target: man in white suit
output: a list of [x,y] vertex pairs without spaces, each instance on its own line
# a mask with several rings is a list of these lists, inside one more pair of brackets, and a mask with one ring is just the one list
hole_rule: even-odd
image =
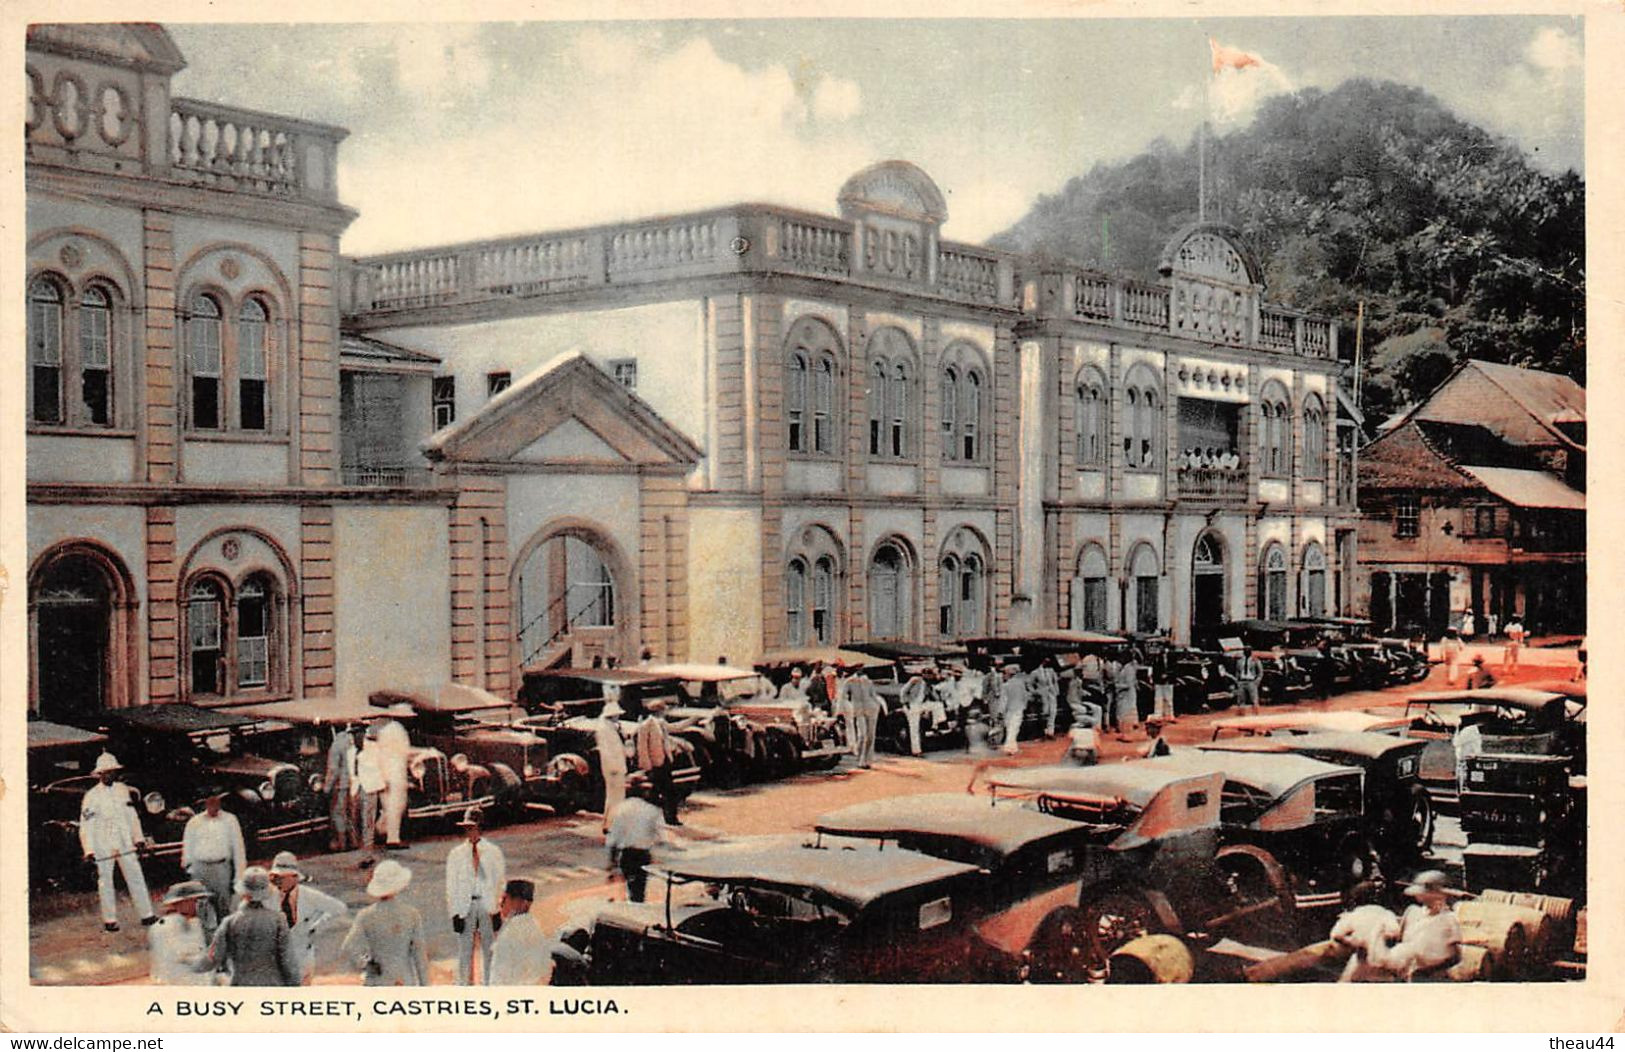
[[215,930],[223,919],[235,910],[236,899],[235,884],[247,867],[246,848],[240,823],[236,816],[222,809],[224,790],[218,786],[205,789],[205,810],[191,817],[184,828],[180,860],[182,867],[192,879],[200,882],[210,890],[210,909],[200,911],[206,937],[212,939]]
[[122,873],[133,904],[143,924],[149,926],[157,922],[137,852],[148,847],[148,841],[142,829],[133,790],[121,780],[122,766],[111,753],[102,752],[92,770],[100,781],[83,796],[79,825],[79,836],[85,860],[97,865],[99,901],[104,930],[119,931],[113,870],[116,863]]
[[499,921],[500,898],[506,883],[505,857],[499,846],[481,836],[482,817],[479,808],[470,808],[459,823],[467,838],[450,851],[446,863],[446,904],[453,928],[459,938],[458,983],[471,986],[474,946],[478,939],[482,958],[481,982],[489,984],[492,948]]
[[269,871],[271,880],[279,894],[279,909],[289,924],[289,936],[285,953],[288,971],[294,975],[300,985],[310,985],[314,974],[314,933],[321,924],[347,916],[348,908],[338,899],[315,888],[303,885],[304,875],[295,856],[291,851],[282,851],[275,856]]

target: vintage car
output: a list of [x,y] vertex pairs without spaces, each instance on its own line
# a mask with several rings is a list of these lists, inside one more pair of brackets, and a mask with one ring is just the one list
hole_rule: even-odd
[[1342,710],[1323,712],[1288,712],[1226,717],[1213,722],[1212,741],[1263,736],[1292,735],[1327,732],[1340,733],[1372,733],[1401,734],[1411,721],[1394,707],[1364,711]]
[[368,698],[371,704],[409,704],[416,717],[412,725],[414,740],[447,756],[449,765],[467,784],[469,794],[479,797],[490,795],[498,812],[514,816],[529,808],[568,814],[591,803],[590,765],[585,757],[565,750],[551,751],[549,738],[525,721],[522,707],[480,689],[448,682],[431,691],[377,691]]
[[900,701],[904,684],[916,673],[925,677],[931,689],[927,699],[941,702],[921,714],[918,731],[921,750],[927,750],[934,746],[961,745],[965,742],[968,723],[977,710],[970,707],[960,708],[947,703],[935,693],[939,687],[946,688],[951,669],[968,667],[968,653],[964,648],[897,641],[867,641],[846,645],[843,652],[859,654],[865,664],[858,665],[874,682],[885,706],[879,723],[877,738],[882,748],[901,754],[910,753],[914,747],[909,718]]
[[1334,764],[1360,768],[1364,773],[1364,811],[1369,839],[1377,851],[1386,873],[1398,874],[1412,869],[1432,844],[1435,820],[1431,798],[1420,778],[1420,759],[1426,743],[1384,733],[1337,731],[1321,731],[1308,733],[1226,739],[1201,745],[1201,749],[1247,753],[1291,753]]
[[[970,667],[993,674],[1002,665],[1014,663],[1026,670],[1034,669],[1047,657],[1063,668],[1076,665],[1086,656],[1108,659],[1119,658],[1128,651],[1131,642],[1123,636],[1084,630],[1048,629],[1010,636],[973,638],[965,641]],[[1151,711],[1154,697],[1148,666],[1142,665],[1137,690],[1137,705],[1142,714]],[[1021,737],[1040,737],[1044,730],[1044,717],[1035,704],[1026,708]],[[1072,715],[1064,700],[1065,686],[1058,709],[1056,729],[1063,732],[1071,725]],[[1095,702],[1104,704],[1104,699],[1096,696]]]
[[[530,715],[520,718],[515,725],[545,737],[551,755],[577,766],[577,773],[586,783],[581,808],[601,811],[604,801],[604,787],[596,726],[608,693],[614,693],[625,712],[618,725],[626,758],[629,788],[643,783],[647,776],[636,768],[634,739],[638,723],[647,713],[644,702],[657,697],[673,707],[688,699],[680,680],[641,669],[565,668],[526,671],[520,698]],[[673,787],[684,796],[699,786],[706,773],[699,764],[710,757],[708,729],[703,727],[681,731],[672,737],[678,755],[673,771]]]
[[1433,667],[1427,654],[1425,645],[1420,647],[1410,640],[1392,637],[1383,637],[1376,640],[1392,661],[1396,681],[1400,683],[1418,683],[1426,679]]
[[[410,705],[396,703],[376,704],[360,699],[325,697],[235,706],[228,711],[285,728],[262,740],[268,752],[279,742],[277,754],[298,765],[309,791],[321,800],[322,818],[320,829],[328,829],[326,769],[328,752],[335,734],[346,732],[347,728],[394,720],[411,732],[418,716]],[[477,784],[479,772],[471,768],[459,771],[441,749],[414,742],[406,756],[409,783],[407,817],[414,824],[443,823],[448,817],[460,815],[470,806],[493,807],[498,800],[487,784]]]
[[748,781],[777,777],[801,769],[804,764],[832,767],[847,750],[840,722],[808,705],[779,702],[771,683],[755,670],[720,664],[680,663],[647,666],[646,672],[675,679],[679,685],[678,703],[666,716],[677,726],[688,720],[696,721],[690,735],[708,782],[729,788]]
[[1097,796],[1100,773],[1127,767],[1138,767],[1141,777],[1190,777],[1222,773],[1224,779],[1220,815],[1222,845],[1255,847],[1270,857],[1257,861],[1273,886],[1289,878],[1295,908],[1300,911],[1339,905],[1348,890],[1371,877],[1376,856],[1367,835],[1361,770],[1289,754],[1250,754],[1181,749],[1167,755],[1096,768],[1050,767],[1001,772],[995,784],[1024,788],[1040,794],[1053,812],[1064,806],[1068,792],[1083,787]]
[[[1567,756],[1571,773],[1583,774],[1586,768],[1585,698],[1515,686],[1472,690],[1429,691],[1410,695],[1402,712],[1407,726],[1399,733],[1430,743],[1423,754],[1421,777],[1438,803],[1453,807],[1457,796],[1457,760],[1455,736],[1467,724],[1477,724],[1484,752]],[[1371,712],[1395,713],[1395,707]]]
[[971,927],[986,876],[974,864],[947,860],[904,849],[863,844],[813,844],[801,836],[759,836],[727,844],[657,856],[650,870],[665,885],[653,902],[612,902],[565,929],[553,951],[555,985],[691,985],[834,982],[972,982],[997,973],[1001,962],[978,959],[981,943]]
[[1165,658],[1174,688],[1174,706],[1176,714],[1193,714],[1228,709],[1235,703],[1236,689],[1233,663],[1223,653],[1188,647],[1170,646],[1165,651]]
[[82,855],[78,838],[78,821],[84,795],[99,779],[91,773],[96,758],[109,742],[105,735],[76,727],[43,720],[28,720],[27,725],[28,858],[32,884],[61,882],[76,886],[88,883],[92,871],[79,863]]
[[1166,926],[1182,933],[1200,929],[1215,937],[1256,937],[1268,914],[1290,915],[1291,903],[1275,890],[1245,880],[1247,866],[1216,859],[1222,776],[1169,777],[1128,764],[1091,769],[1097,792],[1087,799],[1074,783],[1063,807],[1047,812],[1051,800],[1018,801],[999,797],[1013,791],[994,782],[994,802],[962,794],[898,797],[856,805],[821,817],[814,828],[827,836],[867,838],[952,861],[974,863],[986,876],[976,904],[975,934],[1007,961],[1004,977],[1033,982],[1100,981],[1108,978],[1111,954],[1119,946],[1114,899],[1151,903]]
[[225,791],[224,807],[238,817],[250,854],[259,854],[324,830],[328,826],[326,799],[310,785],[301,764],[268,746],[289,729],[286,725],[235,709],[207,708],[187,703],[168,703],[105,711],[98,716],[111,750],[126,764],[125,782],[141,794],[145,825],[155,859],[179,858],[185,824],[202,806],[202,795],[213,786]]

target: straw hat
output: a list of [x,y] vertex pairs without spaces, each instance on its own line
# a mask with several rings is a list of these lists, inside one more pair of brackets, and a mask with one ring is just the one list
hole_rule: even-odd
[[483,813],[480,807],[469,807],[463,814],[456,824],[459,828],[478,827],[483,826]]
[[256,866],[245,869],[235,885],[235,891],[244,895],[251,901],[255,901],[268,906],[272,901],[274,892],[270,883],[269,875],[265,868]]
[[1441,870],[1428,870],[1419,873],[1414,877],[1411,884],[1405,888],[1404,893],[1407,897],[1416,898],[1432,893],[1453,894],[1449,876]]
[[392,859],[387,859],[377,866],[366,890],[367,894],[375,898],[386,898],[397,894],[408,886],[412,878],[410,869]]
[[162,901],[163,905],[170,905],[184,900],[209,898],[210,894],[209,890],[199,881],[189,880],[176,883],[168,889]]
[[294,875],[303,880],[304,875],[293,852],[285,850],[277,853],[273,859],[269,872],[271,876]]
[[119,771],[123,769],[123,765],[109,752],[104,751],[98,756],[93,769],[94,774],[99,774],[110,771]]
[[617,700],[611,700],[606,702],[601,711],[601,717],[606,718],[618,718],[624,715],[625,711]]

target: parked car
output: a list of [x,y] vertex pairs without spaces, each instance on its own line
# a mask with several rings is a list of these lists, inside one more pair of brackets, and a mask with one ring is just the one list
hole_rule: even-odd
[[[1048,812],[1034,802],[995,799],[996,805],[964,794],[897,797],[856,805],[821,817],[814,827],[824,835],[873,839],[947,860],[975,864],[985,876],[978,897],[974,932],[1005,961],[1000,977],[1036,982],[1099,981],[1107,978],[1111,954],[1122,941],[1113,900],[1158,905],[1153,912],[1183,933],[1218,919],[1231,936],[1249,935],[1270,910],[1237,898],[1251,890],[1230,882],[1231,875],[1216,859],[1222,776],[1144,778],[1137,765],[1115,765],[1090,771],[1106,790],[1086,802],[1074,786],[1067,805]],[[1265,902],[1282,907],[1280,897],[1266,890]]]
[[973,864],[947,860],[896,847],[816,845],[799,836],[761,836],[715,847],[660,855],[650,869],[665,885],[656,902],[612,902],[564,930],[554,950],[554,985],[692,985],[836,982],[926,982],[975,981],[997,972],[997,962],[985,960],[971,924],[986,876]]
[[1290,753],[1343,766],[1360,768],[1363,772],[1364,808],[1368,838],[1379,853],[1386,874],[1394,876],[1411,870],[1432,845],[1435,817],[1431,799],[1420,778],[1420,757],[1427,743],[1384,733],[1337,731],[1323,731],[1298,734],[1226,739],[1201,745],[1199,749],[1246,753]]
[[1383,733],[1399,735],[1409,726],[1410,720],[1394,707],[1362,711],[1342,710],[1326,712],[1288,712],[1226,717],[1214,722],[1211,740],[1216,742],[1228,739],[1281,735],[1294,735],[1325,732],[1344,733]]
[[1426,679],[1433,667],[1426,651],[1425,645],[1419,646],[1411,640],[1392,637],[1384,637],[1377,640],[1391,660],[1395,676],[1400,683],[1418,683]]
[[1177,714],[1191,714],[1228,709],[1235,703],[1236,685],[1233,664],[1222,653],[1187,647],[1169,647],[1167,656],[1174,687],[1174,707]]
[[474,687],[448,683],[431,692],[379,691],[370,696],[370,703],[397,702],[409,704],[415,713],[414,739],[446,755],[450,769],[467,784],[467,792],[474,797],[491,796],[497,811],[515,815],[530,807],[557,813],[570,813],[591,803],[590,764],[584,756],[564,750],[551,752],[549,737],[524,722],[524,710],[516,704]]
[[[951,669],[968,667],[969,653],[964,647],[942,646],[896,641],[870,641],[848,644],[845,649],[886,663],[881,671],[869,671],[885,704],[877,735],[880,745],[890,751],[905,754],[913,750],[907,715],[900,704],[902,686],[915,673],[924,675],[933,688],[946,681]],[[963,744],[972,711],[944,705],[939,719],[928,715],[921,720],[919,731],[922,751],[935,745]]]
[[185,823],[203,807],[202,796],[211,785],[225,790],[223,807],[237,816],[250,854],[259,854],[326,829],[328,823],[326,799],[311,787],[300,764],[262,747],[289,728],[236,709],[209,708],[187,703],[168,703],[104,711],[99,718],[112,750],[126,765],[125,781],[140,792],[154,859],[179,859]]
[[84,794],[99,781],[92,771],[96,757],[108,746],[106,735],[76,727],[42,720],[28,720],[27,724],[28,856],[31,885],[62,882],[77,887],[88,883],[92,871],[81,863],[78,824]]
[[[756,671],[720,664],[676,663],[646,666],[645,672],[677,681],[676,704],[667,711],[667,718],[675,723],[696,720],[690,729],[679,732],[693,747],[697,763],[707,783],[729,788],[774,774],[767,724],[736,706],[750,698],[752,708],[768,684]],[[781,741],[782,729],[771,740]],[[787,706],[775,715],[787,715]],[[762,699],[761,705],[777,705]]]
[[1514,686],[1472,690],[1429,691],[1410,695],[1402,712],[1407,725],[1401,734],[1428,742],[1421,759],[1421,776],[1437,803],[1453,808],[1457,798],[1457,760],[1455,737],[1465,724],[1477,724],[1482,738],[1482,752],[1566,756],[1571,773],[1584,774],[1586,767],[1585,699],[1575,696]]

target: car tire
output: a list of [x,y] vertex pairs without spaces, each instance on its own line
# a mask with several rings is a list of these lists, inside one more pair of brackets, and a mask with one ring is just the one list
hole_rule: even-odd
[[1409,817],[1409,828],[1414,838],[1412,842],[1416,856],[1425,855],[1432,846],[1435,830],[1435,812],[1431,796],[1422,785],[1414,785],[1411,791],[1411,805]]
[[1102,983],[1109,979],[1111,955],[1121,946],[1141,935],[1160,933],[1164,930],[1155,906],[1143,892],[1128,885],[1112,884],[1082,891],[1080,896],[1079,915],[1079,933],[1084,981]]
[[1041,921],[1024,954],[1023,980],[1034,984],[1053,983],[1079,983],[1090,981],[1090,971],[1087,965],[1091,952],[1082,934],[1086,920],[1084,911],[1076,907],[1062,907],[1053,911]]
[[1215,864],[1221,876],[1227,901],[1214,920],[1243,909],[1250,911],[1230,924],[1221,925],[1224,934],[1236,933],[1237,941],[1262,943],[1291,942],[1296,930],[1296,904],[1288,873],[1270,851],[1253,845],[1240,844],[1223,847],[1215,856]]

